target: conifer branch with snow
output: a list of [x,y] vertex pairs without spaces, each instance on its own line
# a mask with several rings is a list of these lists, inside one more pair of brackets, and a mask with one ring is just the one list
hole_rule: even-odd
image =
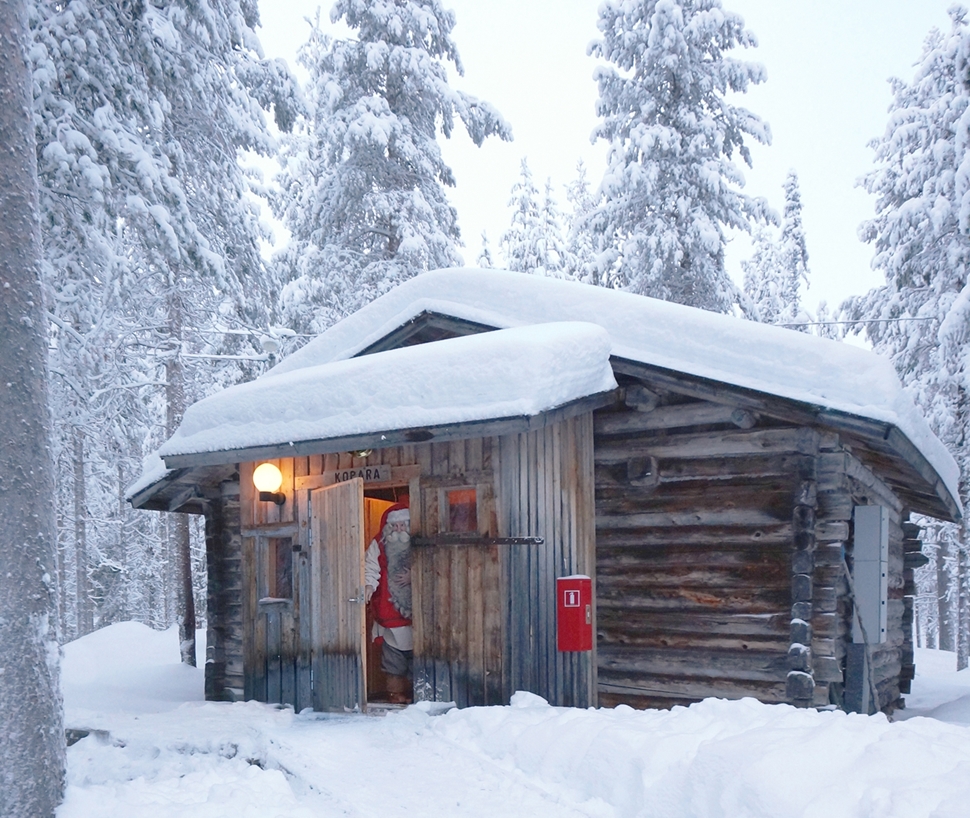
[[735,153],[750,166],[750,141],[770,143],[770,129],[756,115],[727,101],[728,93],[740,93],[765,80],[764,67],[729,56],[733,48],[756,46],[755,38],[738,15],[723,9],[720,0],[606,0],[600,8],[598,25],[603,37],[590,45],[590,53],[611,63],[595,72],[600,94],[596,109],[601,119],[593,135],[609,143],[608,166],[598,192],[602,200],[590,220],[598,240],[598,283],[706,309],[728,313],[741,297],[726,271],[724,261],[725,229],[751,231],[752,225],[775,220],[765,200],[743,194],[744,177],[734,160]]
[[330,38],[317,23],[299,57],[311,76],[307,92],[311,111],[285,146],[278,213],[292,234],[290,243],[278,256],[275,263],[287,282],[282,296],[289,325],[302,330],[319,331],[420,271],[460,264],[458,217],[445,192],[456,181],[436,142],[439,133],[449,138],[459,120],[477,146],[490,136],[511,140],[511,129],[492,106],[449,86],[447,64],[460,74],[464,71],[451,33],[456,19],[438,0],[338,0],[331,13],[332,22],[344,21],[357,35],[353,38]]

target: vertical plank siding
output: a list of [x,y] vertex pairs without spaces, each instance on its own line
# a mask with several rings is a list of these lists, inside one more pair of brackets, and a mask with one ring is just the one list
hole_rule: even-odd
[[593,480],[592,415],[586,414],[530,433],[500,437],[497,454],[497,507],[499,536],[532,536],[544,538],[543,546],[506,546],[501,564],[507,592],[502,604],[507,626],[503,687],[506,691],[529,690],[560,706],[588,706],[596,703],[596,653],[558,653],[556,642],[556,578],[573,574],[586,574],[596,580]]

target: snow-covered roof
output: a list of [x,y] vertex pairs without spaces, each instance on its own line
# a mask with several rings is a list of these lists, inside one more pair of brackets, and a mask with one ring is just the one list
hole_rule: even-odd
[[614,357],[638,362],[895,426],[932,466],[957,504],[959,470],[953,458],[933,433],[901,385],[890,361],[864,349],[801,333],[614,290],[538,276],[494,270],[452,269],[428,272],[402,284],[329,329],[270,371],[258,383],[267,383],[333,362],[352,358],[423,312],[439,314],[500,329],[564,321],[596,323],[608,331]]
[[498,419],[535,416],[589,396],[613,390],[617,386],[610,363],[611,342],[607,331],[594,323],[556,322],[480,334],[336,361],[305,362],[303,366],[228,388],[189,407],[176,434],[158,450],[161,458],[201,453],[247,450],[302,441],[324,441],[396,430]]

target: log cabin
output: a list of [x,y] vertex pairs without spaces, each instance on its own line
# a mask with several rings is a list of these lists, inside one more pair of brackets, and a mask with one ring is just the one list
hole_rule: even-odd
[[[194,405],[128,493],[134,507],[205,516],[208,579],[206,697],[217,700],[256,700],[324,710],[364,710],[383,701],[385,689],[363,602],[363,553],[386,506],[407,497],[411,509],[415,700],[504,705],[515,690],[529,690],[560,706],[670,707],[714,696],[871,712],[901,707],[913,676],[913,570],[925,561],[913,515],[959,520],[958,467],[903,390],[889,361],[865,350],[804,334],[589,285],[503,271],[449,270],[418,275],[335,325],[254,381],[229,388]],[[562,643],[569,581],[588,576],[591,598],[576,627],[590,629],[589,650]],[[278,467],[280,486],[260,493],[252,474],[264,462]]]

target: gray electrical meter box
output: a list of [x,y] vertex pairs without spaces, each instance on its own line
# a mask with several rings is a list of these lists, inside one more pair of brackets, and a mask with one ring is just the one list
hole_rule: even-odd
[[[854,507],[853,578],[857,608],[864,627],[868,643],[872,645],[887,642],[889,517],[887,508],[875,505]],[[857,617],[853,617],[853,642],[858,644],[864,641]]]

